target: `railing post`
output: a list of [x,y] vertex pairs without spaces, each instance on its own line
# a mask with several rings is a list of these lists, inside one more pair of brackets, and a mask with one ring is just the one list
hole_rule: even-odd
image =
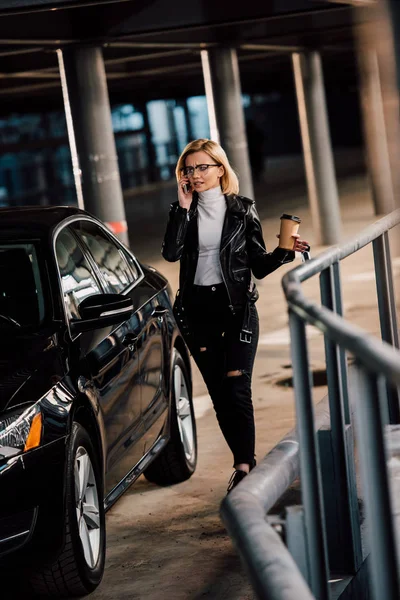
[[369,536],[371,556],[370,569],[372,581],[372,599],[377,600],[398,600],[400,596],[400,585],[397,567],[397,552],[393,526],[388,474],[387,469],[383,423],[379,390],[375,375],[369,372],[362,366],[356,365],[358,372],[358,387],[356,397],[356,424],[358,437],[361,474],[365,500],[366,514],[368,524],[367,531]]
[[[399,336],[398,331],[394,290],[389,241],[388,233],[387,231],[373,241],[373,250],[375,267],[378,304],[382,339],[394,347],[399,348]],[[390,423],[400,423],[399,393],[397,388],[388,383],[386,386],[387,390],[387,399]]]
[[[343,310],[341,286],[340,273],[340,263],[337,262],[327,269],[321,272],[320,278],[321,296],[321,300],[322,304],[339,315],[343,317]],[[340,395],[345,425],[351,423],[349,403],[348,380],[348,373],[346,355],[345,349],[335,346],[337,356],[335,372],[335,377],[337,381],[338,389]]]
[[305,513],[308,558],[310,566],[312,592],[318,600],[329,600],[330,596],[328,581],[328,563],[320,467],[319,452],[314,421],[314,409],[311,390],[311,377],[309,366],[305,324],[301,318],[289,308],[289,322],[291,337],[291,345],[298,439],[300,447],[300,472],[302,496]]
[[[329,536],[329,549],[331,568],[338,571],[356,572],[362,563],[362,548],[356,484],[352,446],[352,434],[351,425],[346,425],[346,415],[349,422],[348,386],[346,356],[345,352],[340,348],[325,335],[325,348],[329,402],[331,423],[330,437],[321,437],[321,443],[325,440],[333,460],[331,472],[324,474],[324,481],[330,490],[332,482],[338,494],[333,503],[332,498],[326,499],[325,507],[327,511],[327,525]],[[322,271],[320,277],[321,299],[323,305],[342,316],[342,305],[339,262]]]

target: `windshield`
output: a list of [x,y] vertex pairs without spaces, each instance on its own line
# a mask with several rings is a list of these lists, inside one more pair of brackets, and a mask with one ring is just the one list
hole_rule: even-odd
[[0,244],[0,326],[24,327],[37,326],[44,320],[45,306],[43,290],[38,261],[37,251],[34,243],[27,242],[15,243],[1,243]]

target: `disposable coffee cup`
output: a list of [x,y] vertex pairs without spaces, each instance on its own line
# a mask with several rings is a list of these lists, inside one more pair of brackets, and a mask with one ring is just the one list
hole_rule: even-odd
[[297,215],[282,214],[280,218],[281,222],[280,226],[279,243],[279,247],[289,250],[293,250],[295,242],[293,235],[297,234],[301,220]]

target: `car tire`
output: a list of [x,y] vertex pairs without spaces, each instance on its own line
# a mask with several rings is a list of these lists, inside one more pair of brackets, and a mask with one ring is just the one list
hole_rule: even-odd
[[192,396],[192,388],[190,378],[184,361],[178,350],[174,348],[172,358],[171,373],[170,438],[167,444],[161,452],[144,472],[145,477],[151,482],[164,486],[179,483],[190,478],[195,470],[197,462],[197,431]]
[[64,545],[56,562],[31,576],[30,581],[33,591],[41,597],[73,597],[86,595],[94,590],[100,583],[104,572],[105,554],[105,513],[104,509],[102,471],[100,467],[99,460],[88,433],[79,423],[73,422],[68,451],[66,469],[66,511],[64,525]]

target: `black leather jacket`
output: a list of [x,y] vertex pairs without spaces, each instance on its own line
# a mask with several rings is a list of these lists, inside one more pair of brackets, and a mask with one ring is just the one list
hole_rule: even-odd
[[[220,251],[220,259],[223,277],[230,301],[232,312],[246,305],[252,272],[257,279],[261,279],[284,264],[293,261],[296,253],[278,247],[272,252],[267,252],[263,238],[261,225],[254,201],[238,195],[226,196],[227,209],[222,232]],[[169,262],[181,261],[179,284],[179,292],[180,306],[184,305],[186,294],[193,284],[195,276],[199,252],[198,247],[197,207],[198,195],[194,192],[191,206],[189,211],[181,207],[177,201],[171,204],[168,222],[162,248],[162,255]]]

